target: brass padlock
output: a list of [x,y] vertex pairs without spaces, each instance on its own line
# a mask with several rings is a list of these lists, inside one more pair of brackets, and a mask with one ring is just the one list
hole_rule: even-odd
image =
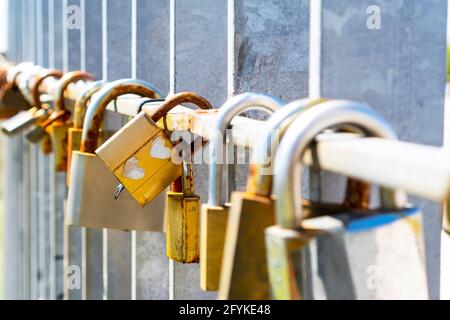
[[[182,178],[173,183],[171,191],[167,192],[166,199],[167,234],[166,238],[167,242],[166,249],[167,256],[171,259],[181,263],[198,263],[199,259],[199,239],[200,197],[194,193],[194,177],[191,159],[185,154],[183,154],[183,171]],[[186,103],[193,103],[202,109],[212,109],[211,104],[205,99],[194,93],[188,92],[183,92],[175,95],[165,101],[161,107],[165,112],[179,104]]]
[[68,86],[72,83],[83,80],[86,81],[91,81],[95,78],[91,74],[79,71],[76,71],[65,74],[58,82],[54,94],[54,110],[48,119],[26,134],[26,138],[33,143],[39,143],[49,135],[55,160],[55,170],[58,172],[65,172],[67,169],[68,153],[68,130],[71,125],[70,121],[70,111],[66,110],[64,94]]
[[[373,210],[350,210],[345,214],[317,218],[305,219],[302,209],[298,204],[301,191],[301,160],[306,149],[314,140],[317,135],[326,129],[353,126],[369,136],[375,136],[387,139],[396,139],[395,133],[385,120],[375,111],[360,103],[345,101],[329,101],[303,112],[289,127],[280,144],[275,161],[274,191],[275,197],[276,225],[265,230],[269,275],[272,294],[275,299],[388,299],[423,298],[427,296],[427,285],[423,254],[423,242],[419,210],[407,206],[405,196],[402,192],[381,188],[381,209]],[[371,288],[367,284],[367,271],[372,264],[376,266],[381,287]],[[396,296],[394,288],[402,288],[401,295]]]
[[19,64],[15,66],[9,66],[6,77],[6,82],[0,89],[0,119],[7,119],[13,116],[22,111],[26,111],[32,107],[30,103],[24,96],[18,86],[18,77],[21,73],[34,66],[31,62],[25,62]]
[[210,104],[202,98],[192,93],[178,93],[160,106],[151,116],[144,111],[139,114],[99,148],[96,152],[125,188],[129,191],[139,204],[145,206],[168,187],[174,181],[182,175],[182,166],[172,159],[176,151],[166,134],[157,124],[171,109],[181,103],[193,103],[199,105],[205,105]]
[[266,95],[248,93],[244,93],[229,99],[219,110],[218,116],[210,142],[209,185],[208,203],[202,206],[200,224],[201,231],[200,250],[200,263],[201,281],[200,285],[203,290],[212,291],[217,290],[219,286],[220,274],[225,236],[227,226],[229,205],[224,204],[222,197],[222,175],[223,159],[225,144],[225,131],[230,125],[233,118],[243,112],[253,109],[262,109],[269,112],[274,112],[281,107],[282,102]]
[[69,225],[93,228],[109,228],[123,230],[156,231],[165,232],[164,211],[165,194],[161,195],[145,208],[136,203],[126,189],[119,198],[115,199],[117,180],[99,157],[95,153],[98,144],[99,132],[103,116],[108,104],[121,95],[133,94],[156,99],[160,94],[150,85],[140,80],[124,79],[104,85],[100,91],[93,97],[88,107],[84,121],[80,151],[72,151],[71,178],[67,206],[67,213],[65,223]]
[[[85,116],[87,105],[92,96],[100,90],[104,86],[105,82],[103,81],[96,81],[87,85],[85,90],[80,94],[75,103],[74,110],[73,123],[73,127],[69,128],[68,133],[68,143],[67,180],[67,186],[71,185],[70,184],[70,171],[72,151],[79,151],[81,146],[81,141],[84,118]],[[104,141],[100,141],[100,145],[101,143]]]
[[[55,159],[55,167],[56,171],[67,171],[68,157],[68,131],[72,124],[70,121],[55,121],[47,129],[50,135]],[[54,93],[54,104],[56,112],[67,110],[65,106],[65,99],[64,94],[70,84],[75,83],[79,81],[83,81],[87,82],[92,81],[95,79],[92,74],[80,71],[74,71],[66,74],[59,80]]]
[[167,216],[166,252],[167,256],[171,259],[181,263],[198,263],[199,259],[199,231],[200,205],[200,197],[194,193],[194,178],[192,165],[188,163],[183,163],[182,191],[175,187],[172,187],[172,190],[166,193],[166,218]]
[[[270,287],[267,272],[267,264],[265,251],[264,230],[275,223],[274,201],[271,194],[272,186],[272,163],[271,159],[276,153],[278,142],[294,119],[302,112],[324,101],[323,99],[301,99],[288,104],[279,110],[268,120],[260,139],[253,150],[255,159],[250,168],[246,192],[233,192],[231,199],[231,205],[225,242],[219,292],[218,298],[232,300],[263,300],[270,299]],[[369,202],[368,195],[369,185],[348,180],[348,188],[352,188],[348,195],[363,194],[362,198],[345,198],[346,207],[366,208]],[[307,216],[316,215],[318,210],[321,214],[342,212],[342,206],[329,204],[313,204],[304,201],[304,211]]]

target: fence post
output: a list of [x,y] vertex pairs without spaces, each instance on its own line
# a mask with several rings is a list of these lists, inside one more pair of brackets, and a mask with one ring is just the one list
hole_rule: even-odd
[[[147,0],[132,0],[133,9],[134,41],[134,57],[133,72],[136,77],[152,84],[158,88],[164,96],[168,94],[169,86],[169,1]],[[154,299],[169,299],[169,263],[166,253],[166,237],[164,232],[133,232],[133,279],[133,298],[140,300]]]
[[[102,79],[102,15],[98,13],[102,12],[102,0],[80,0],[82,18],[81,41],[81,58],[80,62],[82,70],[88,71],[95,75],[97,79]],[[104,290],[103,281],[103,231],[100,229],[82,228],[82,272],[83,276],[82,285],[82,298],[85,300],[99,300],[103,299]]]
[[[171,51],[170,92],[192,91],[196,92],[210,100],[213,105],[218,107],[226,100],[226,66],[227,2],[218,0],[212,1],[203,0],[194,2],[188,1],[179,1],[171,0]],[[217,295],[213,292],[203,292],[200,288],[200,271],[199,264],[182,264],[170,260],[170,298],[178,300],[189,299],[214,299]],[[204,203],[207,199],[207,186],[205,182],[207,178],[207,166],[195,166],[196,186],[196,193],[200,195]]]
[[[103,3],[103,23],[104,27],[103,40],[106,45],[103,49],[104,55],[104,78],[108,80],[115,80],[123,78],[131,77],[131,2],[119,0],[104,0]],[[123,299],[131,299],[131,283],[132,263],[131,252],[131,232],[109,229],[104,231],[105,235],[104,250],[106,245],[106,252],[104,252],[104,268],[106,268],[106,297],[108,300]],[[122,116],[115,114],[107,114],[105,121],[105,126],[109,129],[120,129],[124,121]]]

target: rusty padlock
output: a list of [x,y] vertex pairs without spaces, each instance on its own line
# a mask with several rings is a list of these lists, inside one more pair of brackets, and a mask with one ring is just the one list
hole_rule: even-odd
[[[81,141],[83,129],[83,124],[85,116],[88,103],[92,96],[102,88],[106,82],[102,81],[96,81],[87,85],[85,90],[80,94],[75,103],[74,109],[73,122],[73,127],[69,128],[68,133],[68,147],[67,182],[67,186],[71,185],[70,184],[70,171],[72,151],[79,151],[81,146]],[[100,140],[100,144],[105,140]]]
[[[275,154],[278,142],[294,119],[302,112],[324,101],[323,99],[301,99],[288,104],[279,110],[268,120],[260,139],[254,149],[254,161],[250,167],[247,185],[245,192],[233,192],[226,236],[219,292],[218,298],[232,300],[261,300],[270,299],[270,287],[268,279],[264,235],[264,229],[275,224],[275,215],[272,194],[272,159]],[[368,196],[370,189],[370,185],[357,182],[349,179],[347,195],[363,195],[358,198],[354,197],[345,199],[346,207],[367,208],[369,201]],[[322,215],[332,212],[336,214],[342,210],[342,206],[331,204],[314,204],[303,201],[305,215],[310,216],[316,215],[318,211]],[[243,264],[247,268],[242,268]]]
[[214,126],[214,130],[210,142],[210,155],[209,186],[208,203],[202,206],[200,225],[201,230],[200,251],[200,265],[201,281],[200,285],[203,290],[211,291],[218,290],[219,284],[221,267],[226,228],[227,228],[229,206],[224,203],[222,197],[222,178],[223,158],[226,138],[225,131],[230,125],[233,118],[243,112],[253,109],[261,109],[267,112],[274,112],[283,105],[281,101],[265,95],[249,93],[243,93],[228,100],[219,110],[218,117]]
[[[307,147],[313,143],[317,135],[327,129],[352,126],[357,128],[368,136],[376,136],[387,139],[396,139],[395,133],[387,122],[374,110],[360,103],[340,100],[325,102],[302,113],[291,125],[282,139],[276,155],[274,170],[274,184],[276,225],[265,230],[269,276],[272,294],[275,299],[419,299],[427,297],[426,269],[424,263],[423,240],[420,209],[408,207],[405,196],[402,192],[381,188],[381,208],[366,210],[349,210],[344,214],[306,219],[303,214],[302,207],[298,205],[301,192],[301,161]],[[378,284],[374,287],[367,285],[367,272],[372,265],[376,267]]]
[[169,111],[180,103],[197,103],[194,95],[177,94],[168,101],[162,104],[151,116],[144,111],[129,122],[119,131],[100,147],[96,152],[102,159],[120,182],[127,189],[140,205],[144,206],[149,203],[182,174],[182,168],[180,164],[174,162],[172,158],[176,150],[166,134],[157,124]]
[[71,176],[67,206],[67,214],[65,224],[93,228],[109,228],[123,230],[156,231],[165,232],[164,213],[164,195],[163,193],[144,209],[137,203],[125,189],[119,198],[115,199],[117,180],[103,162],[95,153],[98,144],[99,132],[105,110],[108,104],[121,95],[133,94],[151,98],[159,97],[159,93],[150,85],[140,80],[124,79],[104,85],[100,91],[94,96],[88,107],[84,122],[80,151],[72,151]]
[[32,107],[30,103],[24,96],[18,86],[18,77],[21,73],[26,71],[26,70],[34,67],[34,64],[30,62],[24,62],[14,66],[9,66],[6,77],[6,82],[0,89],[0,119],[7,119],[13,116],[22,111],[26,111]]
[[[189,145],[189,150],[184,148],[183,159],[183,173],[181,179],[177,180],[172,186],[172,190],[166,193],[167,240],[166,251],[169,258],[178,262],[185,263],[198,263],[199,259],[199,239],[200,197],[194,193],[194,177],[191,157],[189,156],[191,151]],[[180,92],[169,98],[161,105],[160,109],[164,110],[164,114],[177,105],[184,103],[192,103],[203,109],[212,109],[211,104],[204,98],[192,92]]]
[[[31,89],[32,103],[33,107],[26,111],[22,111],[13,117],[2,123],[2,130],[5,134],[9,135],[13,135],[18,133],[26,129],[34,124],[40,124],[44,121],[49,117],[49,113],[47,109],[42,107],[40,99],[40,86],[45,79],[52,77],[58,79],[62,77],[62,72],[58,70],[48,70],[44,69],[36,76],[32,78]],[[44,147],[43,150],[47,150]]]
[[54,111],[46,121],[29,132],[26,136],[29,141],[35,143],[39,142],[44,139],[47,133],[49,134],[55,159],[55,170],[59,172],[63,172],[67,170],[68,153],[68,130],[71,126],[70,119],[70,111],[66,109],[64,93],[70,84],[83,80],[84,81],[90,81],[94,80],[93,75],[85,72],[77,71],[76,71],[65,74],[58,82],[54,94]]

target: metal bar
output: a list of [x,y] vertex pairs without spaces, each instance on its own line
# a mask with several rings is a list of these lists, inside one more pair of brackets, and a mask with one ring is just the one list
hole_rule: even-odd
[[[345,174],[382,185],[399,188],[404,190],[412,195],[416,195],[430,200],[439,201],[446,199],[449,190],[449,174],[450,166],[448,153],[443,148],[419,144],[397,141],[393,142],[372,138],[359,138],[359,142],[327,141],[319,142],[317,150],[321,168],[333,172]],[[159,125],[170,130],[186,130],[204,137],[208,139],[211,135],[213,124],[218,110],[206,111],[193,110],[182,106],[178,106],[168,113],[164,125],[162,120]],[[232,122],[232,136],[236,145],[250,147],[256,144],[264,125],[263,121],[241,117],[237,117]],[[117,99],[117,112],[126,115],[136,115],[136,109],[143,99],[129,97]],[[67,97],[69,102],[73,100],[79,89],[73,88]],[[156,105],[144,106],[144,110],[150,113],[157,109]],[[354,163],[359,166],[349,165],[349,158]],[[112,103],[107,109],[114,110]],[[367,164],[377,163],[375,167]],[[378,159],[375,163],[373,159]]]

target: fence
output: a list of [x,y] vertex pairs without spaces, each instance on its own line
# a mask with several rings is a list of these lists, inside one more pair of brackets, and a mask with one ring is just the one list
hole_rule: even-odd
[[[59,68],[65,71],[82,69],[108,80],[131,77],[144,79],[159,88],[163,94],[188,90],[205,95],[217,108],[230,96],[247,91],[270,93],[287,101],[308,96],[321,96],[364,101],[382,113],[394,126],[402,140],[431,146],[427,147],[400,143],[389,148],[376,139],[348,145],[343,142],[322,143],[318,148],[323,168],[390,186],[401,187],[415,195],[439,202],[448,192],[448,170],[446,152],[436,147],[442,145],[445,85],[446,1],[344,1],[340,0],[230,1],[84,0],[9,1],[9,40],[8,59],[18,61],[31,61],[50,68]],[[165,258],[165,237],[158,233],[79,229],[64,227],[65,174],[52,174],[52,158],[26,142],[23,137],[5,138],[5,298],[17,299],[103,299],[214,299],[216,293],[206,293],[188,284],[199,283],[198,265],[182,265]],[[439,297],[441,209],[436,203],[414,198],[424,211],[429,293],[434,300]],[[338,201],[342,194],[342,178],[329,173],[316,174],[310,172],[307,194],[312,199]],[[112,107],[106,118],[106,128],[113,130],[120,128],[130,115],[134,115],[137,105],[120,102],[116,113]],[[77,268],[67,269],[68,265],[78,267],[82,276],[81,289],[64,291],[64,271],[77,272]],[[204,201],[207,195],[206,166],[196,166],[196,188]],[[339,157],[344,158],[346,149],[355,155],[351,163],[365,163],[357,173],[339,165]],[[378,162],[391,167],[396,177],[376,173]],[[240,189],[245,185],[246,168],[239,168],[237,183]],[[392,153],[392,158],[382,156],[383,152]]]

